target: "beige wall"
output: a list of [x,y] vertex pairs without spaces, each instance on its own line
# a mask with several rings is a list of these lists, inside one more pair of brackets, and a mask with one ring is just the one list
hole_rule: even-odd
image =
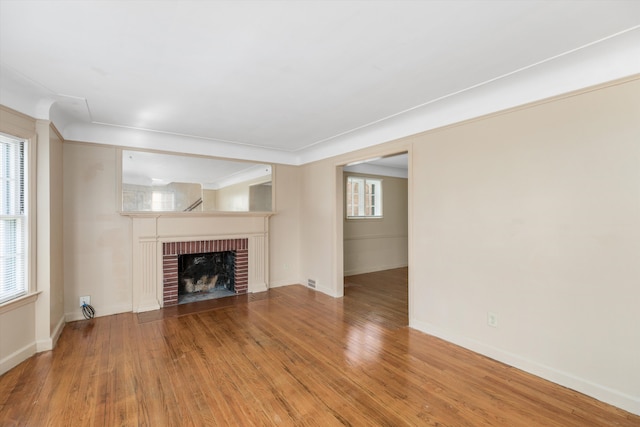
[[1,375],[36,353],[36,337],[35,333],[36,327],[35,299],[24,304],[12,304],[12,308],[6,308],[0,309],[0,375]]
[[64,251],[63,240],[63,147],[62,140],[53,126],[50,126],[50,182],[49,186],[51,195],[50,200],[50,255],[52,260],[50,265],[51,271],[50,275],[51,279],[50,324],[50,334],[54,334],[60,323],[64,321],[64,260],[63,255]]
[[213,211],[217,210],[216,199],[217,201],[217,190],[213,190],[203,189],[202,194],[203,194],[203,198],[202,211]]
[[[164,187],[168,190],[173,192],[176,196],[175,202],[176,202],[176,211],[183,211],[202,198],[202,185],[195,183],[184,183],[174,182]],[[193,210],[196,211],[202,211],[202,204]]]
[[65,311],[67,320],[76,320],[82,318],[78,300],[80,296],[89,296],[98,316],[128,311],[132,310],[131,255],[131,226],[129,218],[119,215],[117,211],[120,198],[117,189],[118,177],[116,171],[117,150],[115,147],[66,142],[63,147],[64,161],[64,245]]
[[333,296],[341,297],[343,293],[344,259],[343,255],[344,241],[344,191],[342,166],[352,162],[378,157],[388,156],[409,151],[410,147],[405,141],[395,141],[368,149],[352,152],[347,155],[308,164],[300,167],[300,271],[301,283],[307,283],[308,278],[316,280],[316,289]]
[[[131,311],[134,303],[133,286],[132,219],[117,212],[120,197],[117,191],[117,147],[75,142],[64,142],[64,198],[65,310],[67,320],[77,320],[82,318],[78,302],[78,296],[89,295],[98,316]],[[271,264],[277,267],[267,269],[274,286],[298,283],[298,242],[296,229],[298,220],[296,179],[297,167],[281,167],[283,178],[277,200],[283,210],[269,220]],[[195,216],[191,221],[195,228],[210,233],[212,228],[222,234],[242,231],[242,223],[246,223],[245,232],[252,232],[256,227],[255,222],[260,221],[259,230],[264,227],[262,218],[242,215],[238,218]],[[167,235],[176,235],[187,231],[183,225],[175,225],[175,231],[157,230]],[[156,225],[171,224],[178,220],[167,217]],[[228,224],[233,224],[233,231]]]
[[[640,122],[640,81],[635,81],[447,129],[415,139],[413,157],[414,201],[414,251],[412,324],[421,329],[463,344],[591,394],[626,401],[632,396],[640,413],[640,309]],[[488,311],[498,314],[499,328],[488,328],[485,322]]]
[[30,265],[29,277],[31,296],[0,305],[0,374],[14,366],[38,351],[50,350],[55,344],[64,326],[63,300],[64,296],[63,258],[62,243],[63,238],[62,225],[63,210],[62,197],[62,142],[55,129],[49,121],[35,120],[0,106],[0,131],[21,138],[30,139],[29,150],[29,188],[30,194],[28,211],[32,220],[29,239],[30,249],[29,259]]
[[346,187],[347,176],[371,176],[382,180],[383,196],[383,217],[374,219],[346,219],[346,209],[343,214],[344,260],[344,276],[402,267],[406,267],[408,263],[408,206],[407,179],[350,173],[344,173],[343,187]]
[[[11,302],[0,305],[0,375],[25,360],[36,352],[36,329],[35,308],[37,300],[35,295],[17,302]],[[29,148],[31,152],[29,166],[31,170],[29,175],[30,181],[29,189],[31,193],[29,209],[33,213],[36,199],[34,194],[36,177],[35,170],[36,166],[35,155],[37,137],[35,120],[0,105],[0,132],[25,139],[30,139]],[[36,274],[35,263],[31,262],[29,274],[30,289],[33,293],[37,290],[35,280]],[[31,247],[29,261],[35,260],[35,233],[31,233],[29,243]],[[31,227],[35,230],[36,223],[32,220]]]
[[[336,171],[336,165],[329,160],[306,165],[301,168],[300,207],[300,283],[306,284],[309,278],[316,281],[316,289],[333,296],[342,296],[342,287],[337,287],[342,283],[343,269],[341,254],[336,253],[337,248],[342,248],[342,221],[337,223],[336,218],[341,217],[342,207],[335,202],[341,197],[342,181],[342,171]],[[338,226],[341,230],[338,238]]]
[[270,287],[301,283],[300,274],[300,197],[300,168],[292,166],[276,165],[273,168],[275,191],[275,208],[277,213],[269,219],[270,239]]
[[37,120],[36,125],[38,136],[37,175],[37,289],[41,292],[36,307],[38,351],[52,349],[64,325],[64,282],[63,259],[63,190],[62,175],[63,171],[62,140],[53,126],[49,121]]
[[[337,167],[358,157],[366,158],[399,145],[406,145],[410,153],[409,204],[410,326],[443,338],[640,414],[640,309],[640,81],[634,80],[480,119],[303,167],[301,241],[313,241],[313,245],[301,246],[301,276],[320,276],[326,293],[340,294],[342,287],[334,260],[340,257],[340,247],[333,242],[336,231],[340,234],[342,221],[330,206],[342,197],[335,188]],[[487,312],[498,314],[498,328],[487,326]]]
[[249,186],[249,210],[254,212],[259,211],[269,212],[273,210],[272,205],[273,191],[271,181],[255,184]]
[[[410,322],[412,326],[640,414],[640,341],[638,333],[640,322],[640,171],[640,80],[633,80],[487,117],[300,167],[276,167],[276,215],[270,219],[271,286],[317,279],[318,290],[340,297],[343,292],[343,164],[371,157],[409,151],[410,174],[408,189],[409,216]],[[130,219],[116,214],[116,148],[67,142],[63,145],[65,310],[68,316],[78,315],[77,296],[90,295],[99,315],[131,310]],[[32,348],[35,310],[32,302],[10,310],[0,310],[0,361],[2,368]],[[487,311],[498,315],[498,328],[487,327]],[[56,214],[50,214],[50,223],[56,223]],[[55,303],[46,302],[52,313]]]
[[250,187],[255,184],[263,183],[271,179],[270,178],[260,177],[251,180],[221,188],[216,193],[216,202],[217,210],[233,212],[238,211],[249,211]]

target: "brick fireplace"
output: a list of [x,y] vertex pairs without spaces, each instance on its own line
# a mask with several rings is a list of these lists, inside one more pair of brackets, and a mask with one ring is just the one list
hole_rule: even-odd
[[235,239],[205,240],[174,242],[166,242],[162,243],[162,256],[163,264],[162,268],[163,278],[163,305],[166,307],[178,304],[178,258],[181,255],[194,254],[201,254],[230,251],[235,253],[235,261],[234,274],[235,282],[234,286],[236,294],[243,294],[248,292],[248,250],[249,246],[247,238]]

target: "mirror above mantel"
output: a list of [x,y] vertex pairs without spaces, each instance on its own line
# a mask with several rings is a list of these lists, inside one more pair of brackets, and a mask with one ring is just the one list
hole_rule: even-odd
[[273,206],[272,165],[207,157],[132,150],[122,150],[121,161],[122,170],[121,179],[122,202],[121,209],[122,213],[203,213],[272,212]]

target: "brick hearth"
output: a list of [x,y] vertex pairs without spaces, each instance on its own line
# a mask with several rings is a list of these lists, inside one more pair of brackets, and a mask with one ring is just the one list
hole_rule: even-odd
[[235,252],[235,267],[234,271],[235,283],[234,285],[236,294],[242,294],[247,293],[248,287],[248,239],[242,239],[206,240],[181,242],[167,242],[163,243],[163,299],[165,307],[178,304],[178,256],[186,254],[194,254],[231,251]]

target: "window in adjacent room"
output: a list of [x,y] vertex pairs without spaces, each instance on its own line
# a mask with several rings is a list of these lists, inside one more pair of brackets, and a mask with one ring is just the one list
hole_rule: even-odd
[[152,191],[151,210],[154,211],[173,211],[175,208],[175,196],[173,192],[161,191]]
[[382,217],[382,180],[378,179],[362,177],[347,176],[346,193],[346,200],[347,218],[378,218]]
[[24,295],[28,292],[27,267],[27,231],[28,226],[26,169],[27,147],[26,141],[0,134],[0,304]]

